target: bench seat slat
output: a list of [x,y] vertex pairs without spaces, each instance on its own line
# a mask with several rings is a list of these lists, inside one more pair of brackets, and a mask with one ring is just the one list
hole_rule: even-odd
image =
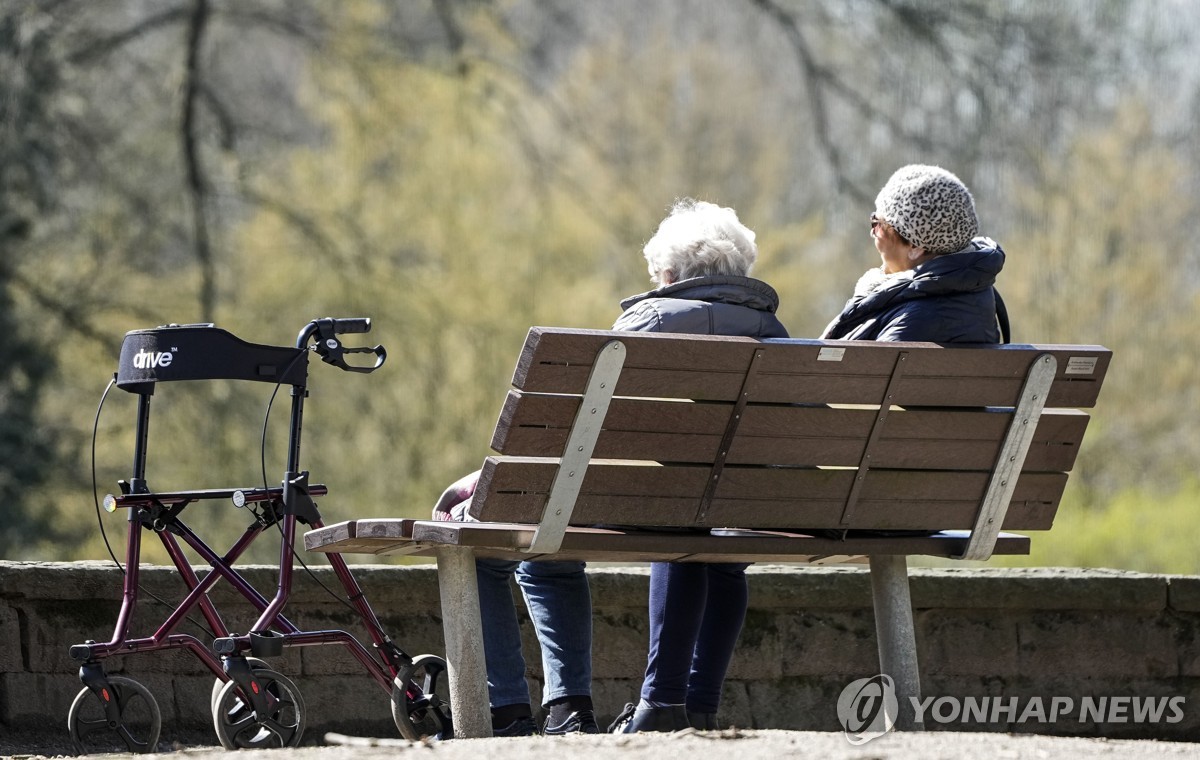
[[[737,535],[688,534],[585,528],[569,528],[556,558],[601,561],[807,562],[820,564],[824,560],[849,561],[872,554],[901,554],[950,557],[964,548],[967,534],[948,531],[929,537],[852,537],[843,541],[793,533],[747,532]],[[397,548],[413,549],[414,544],[404,545],[410,538],[417,543],[413,555],[432,556],[441,545],[474,547],[477,556],[535,560],[539,557],[520,551],[529,545],[537,525],[489,523],[455,523],[378,518],[353,521],[309,532],[305,537],[305,547],[312,551],[348,551],[339,536],[361,536],[356,541],[372,544],[374,554],[388,553]],[[1000,534],[996,554],[1028,554],[1029,538],[1017,534]]]
[[[910,360],[895,390],[894,403],[969,406],[1013,406],[1032,358],[1046,350],[1056,356],[1059,368],[1047,402],[1048,406],[1093,407],[1112,354],[1101,346],[1057,346],[1015,345],[982,347],[946,346],[930,351],[934,344],[774,339],[761,341],[730,337],[531,328],[514,376],[512,385],[523,390],[547,393],[576,393],[582,390],[595,354],[604,342],[619,337],[628,352],[616,395],[725,400],[733,400],[741,391],[741,380],[755,350],[763,350],[754,400],[785,403],[800,400],[812,403],[880,403],[899,353],[908,349]],[[706,345],[704,365],[696,365],[695,343],[701,341]]]
[[[840,466],[858,466],[878,412],[877,408],[749,404],[744,410],[727,462],[733,464]],[[943,469],[986,470],[993,466],[1012,417],[1011,409],[917,409],[893,410],[872,455],[873,466],[888,469],[939,467]],[[646,399],[618,398],[612,402],[593,456],[597,458],[681,462],[713,462],[733,404]],[[493,450],[511,456],[560,457],[580,402],[577,396],[509,392],[492,441]],[[1042,416],[1024,466],[1025,471],[1068,471],[1072,468],[1089,419],[1087,414],[1076,410],[1052,410]]]

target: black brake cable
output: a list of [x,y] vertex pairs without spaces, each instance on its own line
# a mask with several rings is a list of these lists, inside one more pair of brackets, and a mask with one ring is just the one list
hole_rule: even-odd
[[98,482],[96,460],[96,454],[98,434],[98,427],[102,410],[108,395],[116,381],[115,374],[103,392],[102,397],[99,403],[94,420],[91,447],[91,472],[93,497],[97,519],[101,536],[109,555],[124,576],[125,569],[117,558],[107,537],[101,513],[101,507],[98,495]]
[[[288,375],[296,361],[306,354],[302,351],[287,366],[280,376],[282,378],[277,382],[268,402],[264,417],[260,447],[260,463],[264,489],[269,489],[266,465],[266,450],[269,418],[277,395],[283,383],[282,379]],[[296,550],[293,542],[291,549],[292,556],[301,566],[310,578],[326,592],[329,596],[357,614],[358,610],[350,604],[348,600],[341,595],[336,593],[320,580],[304,561]],[[275,520],[274,524],[281,537],[281,541],[286,538],[279,520]],[[313,350],[310,346],[303,351]]]
[[[103,521],[98,493],[98,481],[96,459],[98,428],[102,410],[108,395],[116,381],[115,374],[105,388],[98,406],[94,420],[91,444],[91,472],[93,497],[98,524],[101,536],[110,557],[122,574],[126,575],[126,569],[117,558],[108,539]],[[172,605],[147,589],[139,582],[138,590],[165,607],[176,609],[179,605]],[[185,620],[193,626],[210,637],[215,638],[215,632],[206,626],[199,623],[191,617],[185,615]]]

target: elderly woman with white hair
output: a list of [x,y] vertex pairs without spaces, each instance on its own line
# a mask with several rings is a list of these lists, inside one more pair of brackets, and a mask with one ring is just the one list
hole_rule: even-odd
[[[628,704],[609,730],[619,733],[717,728],[716,718],[723,684],[744,620],[748,603],[747,564],[685,563],[652,563],[650,587],[650,637],[647,667],[638,704]],[[754,233],[740,223],[734,210],[688,199],[678,201],[643,250],[655,289],[622,301],[625,310],[613,327],[619,330],[728,335],[761,338],[788,338],[787,331],[775,315],[779,300],[772,286],[748,276],[757,256]]]
[[691,199],[684,199],[676,202],[643,251],[655,290],[625,299],[621,304],[624,311],[612,328],[617,330],[734,335],[754,337],[786,337],[786,331],[775,316],[779,298],[772,287],[748,276],[757,256],[755,233],[740,223],[734,210]]
[[[598,732],[590,693],[592,636],[590,591],[582,562],[477,560],[487,675],[495,736]],[[754,232],[742,225],[733,209],[690,199],[677,200],[643,251],[655,290],[625,299],[614,330],[711,334],[771,338],[789,335],[775,315],[779,299],[770,285],[747,276],[757,256]],[[629,705],[611,728],[619,732],[670,731],[689,727],[714,728],[722,683],[744,620],[748,597],[745,564],[654,563],[651,572],[649,657],[641,702]],[[518,621],[508,580],[515,574],[540,645],[545,679],[543,702],[548,717],[539,729],[532,716]],[[474,472],[447,488],[433,510],[435,519],[463,520],[479,475]]]

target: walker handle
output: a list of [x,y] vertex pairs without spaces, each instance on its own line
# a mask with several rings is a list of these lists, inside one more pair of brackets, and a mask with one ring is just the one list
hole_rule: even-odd
[[[370,332],[372,321],[368,318],[323,318],[311,321],[301,332],[297,347],[305,347],[310,338],[315,338],[314,348],[324,362],[334,365],[345,371],[364,373],[370,373],[381,367],[386,359],[386,351],[380,344],[373,347],[344,347],[336,335],[341,334]],[[376,360],[373,366],[354,365],[346,362],[344,355],[355,353],[374,353]]]

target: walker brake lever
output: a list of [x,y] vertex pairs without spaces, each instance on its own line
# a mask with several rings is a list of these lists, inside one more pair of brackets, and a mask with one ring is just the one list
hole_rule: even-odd
[[[377,345],[373,347],[344,347],[337,338],[330,337],[316,343],[316,350],[324,362],[334,365],[345,371],[364,373],[371,373],[383,365],[387,356],[386,351],[382,345]],[[373,353],[376,358],[374,365],[370,366],[351,364],[345,360],[344,354]]]

